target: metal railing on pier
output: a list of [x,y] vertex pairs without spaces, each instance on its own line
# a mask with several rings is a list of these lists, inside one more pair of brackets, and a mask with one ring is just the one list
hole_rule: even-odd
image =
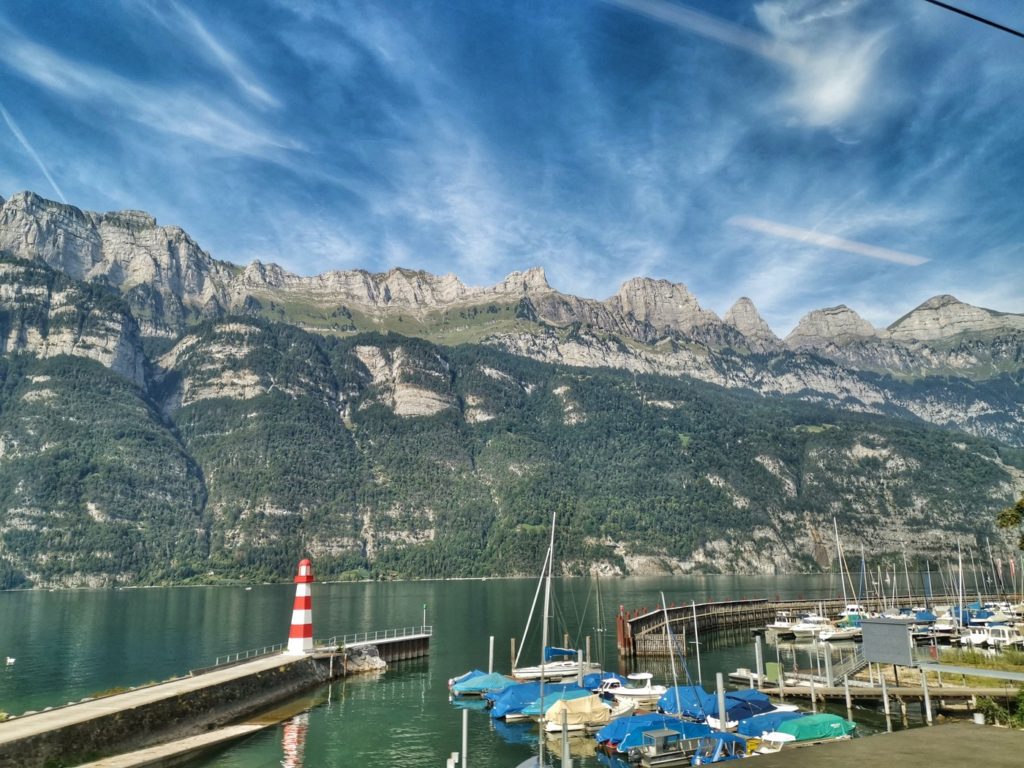
[[373,632],[356,633],[331,637],[325,640],[315,640],[314,645],[319,648],[348,647],[355,645],[371,644],[413,637],[431,637],[433,629],[432,625],[421,625],[419,626],[381,630]]

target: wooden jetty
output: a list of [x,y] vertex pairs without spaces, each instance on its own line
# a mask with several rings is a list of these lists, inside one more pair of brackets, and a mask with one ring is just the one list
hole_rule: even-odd
[[[665,612],[661,608],[628,610],[622,607],[616,618],[616,634],[619,657],[670,656],[669,636],[666,630],[666,615],[677,645],[676,652],[686,653],[695,632],[702,637],[708,633],[764,627],[782,610],[794,615],[822,610],[829,615],[836,615],[845,607],[846,601],[841,597],[812,599],[776,600],[760,598],[672,605]],[[907,608],[935,601],[934,597],[927,598],[924,594],[898,597],[895,605]],[[999,595],[984,595],[981,600],[999,600]]]

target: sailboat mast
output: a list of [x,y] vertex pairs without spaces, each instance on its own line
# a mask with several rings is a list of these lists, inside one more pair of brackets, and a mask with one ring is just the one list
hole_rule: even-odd
[[846,611],[846,607],[848,604],[848,595],[846,589],[846,582],[844,577],[843,558],[839,537],[836,518],[833,517],[837,557],[840,573],[840,579],[842,586],[844,601],[844,606],[843,610]]
[[542,636],[542,649],[540,669],[540,681],[539,690],[541,706],[540,721],[541,737],[539,741],[539,766],[544,766],[545,726],[544,695],[545,679],[545,656],[548,643],[551,582],[553,563],[554,539],[557,513],[553,513],[547,563],[543,609]]
[[676,713],[681,715],[681,709],[676,668],[674,657],[674,651],[669,621],[664,593],[661,592],[662,605],[665,624],[666,638],[669,645],[669,650],[674,692],[676,701]]
[[908,603],[912,601],[912,590],[909,575],[908,563],[907,559],[905,545],[902,552],[907,590]]

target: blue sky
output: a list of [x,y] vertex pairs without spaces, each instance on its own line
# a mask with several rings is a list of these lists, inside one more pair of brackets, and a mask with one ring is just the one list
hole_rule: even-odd
[[[408,267],[458,275],[471,284],[490,284],[512,271],[541,264],[554,288],[603,299],[634,274],[685,282],[704,305],[722,314],[740,294],[751,298],[780,335],[811,309],[845,302],[879,326],[939,292],[1003,311],[1024,312],[1024,41],[916,0],[559,0],[368,1],[242,0],[215,2],[93,0],[62,3],[7,2],[0,13],[0,196],[26,189],[91,210],[142,209],[186,229],[215,257],[244,264],[258,257],[306,275],[331,269]],[[963,8],[1024,29],[1024,5],[1016,0],[958,0]]]

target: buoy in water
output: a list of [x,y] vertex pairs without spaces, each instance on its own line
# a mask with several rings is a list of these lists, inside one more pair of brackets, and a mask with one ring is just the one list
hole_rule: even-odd
[[10,656],[4,658],[7,666],[11,666],[15,664],[16,659],[13,657],[8,657]]

